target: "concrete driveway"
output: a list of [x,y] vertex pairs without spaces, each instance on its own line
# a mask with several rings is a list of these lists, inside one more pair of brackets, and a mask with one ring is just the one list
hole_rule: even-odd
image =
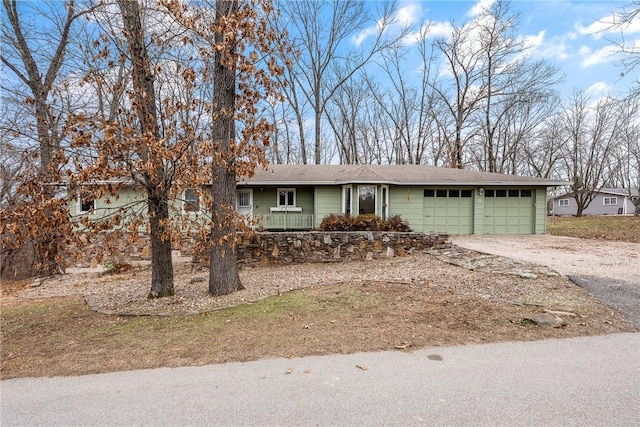
[[463,235],[451,237],[451,241],[456,245],[481,252],[493,254],[549,266],[578,285],[583,287],[604,302],[622,313],[640,329],[640,244],[581,239],[568,237],[544,235]]

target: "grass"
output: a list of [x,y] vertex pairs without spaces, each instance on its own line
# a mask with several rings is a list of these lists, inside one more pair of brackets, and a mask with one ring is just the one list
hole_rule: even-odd
[[[560,277],[539,279],[499,278],[488,273],[470,272],[461,277],[454,267],[447,271],[447,279],[462,283],[469,289],[482,286],[486,295],[456,292],[436,282],[408,284],[378,282],[364,282],[318,286],[271,297],[260,301],[198,315],[163,317],[123,317],[96,313],[79,297],[36,299],[31,300],[10,296],[21,289],[17,283],[2,283],[0,328],[2,333],[0,377],[5,378],[87,374],[146,368],[183,366],[254,360],[267,357],[296,357],[310,355],[399,349],[404,350],[432,346],[566,337],[636,330],[627,321],[584,291]],[[548,229],[550,234],[634,242],[640,242],[640,217],[550,217]],[[527,323],[528,316],[541,310],[541,301],[535,300],[536,305],[521,304],[536,295],[551,295],[554,304],[548,308],[574,311],[580,316],[566,319],[569,325],[558,329],[541,328]],[[506,300],[500,295],[491,298],[491,291],[502,286],[520,293]],[[510,282],[499,285],[498,280]]]
[[574,217],[570,216],[554,217],[548,217],[547,227],[549,234],[561,236],[565,236],[589,239],[599,239],[640,243],[640,216],[612,216],[592,216]]
[[[566,337],[634,330],[627,321],[574,286],[562,292],[565,298],[576,298],[583,302],[575,307],[589,318],[572,321],[565,329],[545,329],[521,322],[540,308],[495,301],[476,295],[464,295],[424,285],[405,285],[372,282],[366,283],[317,286],[272,297],[253,303],[203,314],[166,317],[125,317],[101,314],[91,311],[80,297],[27,300],[3,296],[1,370],[1,378],[73,375],[162,367],[188,366],[252,360],[268,357],[295,357],[311,355],[415,348],[430,346]],[[542,285],[555,289],[569,286],[560,278],[554,278]]]

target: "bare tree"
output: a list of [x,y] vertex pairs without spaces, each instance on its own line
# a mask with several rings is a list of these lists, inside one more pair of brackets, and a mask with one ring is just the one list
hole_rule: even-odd
[[471,119],[481,106],[481,102],[486,96],[487,89],[483,80],[483,52],[475,44],[475,34],[478,22],[473,21],[465,25],[456,27],[452,22],[452,33],[448,39],[439,39],[435,41],[435,46],[443,58],[445,69],[448,74],[447,78],[441,77],[433,83],[433,89],[436,98],[435,102],[443,106],[446,110],[446,116],[437,116],[438,125],[445,133],[447,152],[447,166],[457,168],[464,168],[464,153],[466,144],[472,139],[477,131],[471,127]]
[[[11,72],[13,78],[3,79],[2,90],[23,103],[35,123],[36,147],[23,147],[32,152],[36,162],[35,168],[21,177],[21,182],[17,189],[24,197],[16,206],[2,208],[2,227],[11,227],[14,236],[12,244],[22,244],[26,239],[33,240],[39,272],[46,275],[55,273],[64,268],[62,261],[63,236],[68,230],[66,202],[57,195],[56,186],[60,179],[60,171],[66,160],[61,146],[65,138],[64,129],[67,112],[57,108],[56,88],[69,46],[73,26],[79,17],[89,13],[90,9],[77,9],[74,0],[68,1],[62,9],[60,3],[38,4],[21,3],[14,0],[2,0],[2,50],[0,60],[5,68]],[[25,24],[24,16],[41,16],[41,25]],[[23,133],[22,141],[30,140],[29,127],[13,130],[18,134]],[[3,120],[4,126],[11,126],[10,122]],[[49,8],[42,11],[38,7]]]
[[615,185],[625,189],[628,197],[632,202],[635,207],[634,215],[640,215],[640,198],[638,193],[640,186],[640,99],[632,96],[621,100],[617,102],[617,106],[618,126],[616,130],[617,136],[614,151],[615,163],[614,167],[615,173]]
[[544,61],[533,61],[525,55],[527,48],[515,33],[519,17],[511,12],[507,2],[499,1],[494,3],[478,17],[478,37],[483,56],[482,86],[486,88],[486,95],[482,101],[482,113],[477,116],[478,125],[482,129],[478,136],[481,146],[478,151],[484,154],[478,163],[479,168],[486,171],[515,174],[518,168],[518,154],[526,137],[547,118],[557,105],[556,95],[553,89],[559,78],[557,69]]
[[367,76],[369,91],[392,133],[391,138],[394,149],[394,162],[400,164],[420,164],[430,160],[431,148],[433,147],[436,130],[434,115],[433,77],[431,73],[433,61],[433,56],[427,40],[430,25],[424,25],[420,31],[417,42],[417,49],[420,55],[419,67],[410,74],[406,73],[405,65],[408,52],[404,46],[398,44],[382,53],[379,67],[389,83],[384,86],[375,84],[370,76]]
[[582,91],[576,91],[564,107],[561,114],[562,126],[562,134],[566,145],[563,158],[567,175],[571,183],[570,187],[577,204],[577,216],[581,216],[583,212],[590,204],[599,189],[610,184],[612,177],[612,170],[610,166],[613,160],[613,150],[617,141],[617,130],[620,124],[620,119],[617,115],[615,99],[609,98],[602,98],[593,106],[589,104],[590,100]]
[[[393,22],[394,5],[387,2],[383,3],[379,16],[372,16],[370,5],[360,1],[348,0],[338,2],[307,0],[293,2],[283,1],[276,3],[282,13],[279,28],[288,27],[295,48],[298,54],[293,61],[286,62],[287,71],[283,77],[286,81],[285,92],[288,100],[296,111],[302,161],[306,163],[310,160],[307,152],[305,118],[307,107],[312,114],[314,143],[313,152],[313,161],[317,164],[321,163],[323,146],[321,137],[322,121],[328,105],[335,92],[378,53],[386,49],[405,35],[407,29],[403,29],[389,36],[387,30]],[[367,43],[368,39],[362,42],[363,48],[347,52],[343,52],[346,41],[370,24],[372,43]]]

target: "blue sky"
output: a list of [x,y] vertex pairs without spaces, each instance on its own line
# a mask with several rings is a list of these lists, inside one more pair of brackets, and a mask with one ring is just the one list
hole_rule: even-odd
[[[631,1],[567,0],[515,0],[510,3],[512,11],[521,14],[517,32],[530,46],[529,54],[536,59],[544,58],[559,67],[566,79],[559,89],[564,95],[568,95],[575,89],[583,89],[596,97],[609,94],[618,96],[624,94],[634,81],[640,80],[640,69],[621,77],[620,57],[614,54],[615,48],[609,40],[620,40],[620,29],[616,32],[605,31],[607,26],[603,22],[612,21],[613,13],[622,11]],[[408,23],[417,26],[430,20],[432,32],[441,36],[446,32],[451,20],[458,24],[467,22],[479,6],[489,4],[494,0],[462,1],[416,1],[400,1],[400,14]],[[624,29],[624,36],[627,42],[632,43],[640,50],[640,16],[633,24]]]

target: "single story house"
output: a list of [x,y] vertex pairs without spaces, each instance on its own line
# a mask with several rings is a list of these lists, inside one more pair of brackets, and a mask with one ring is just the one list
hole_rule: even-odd
[[[240,180],[237,185],[236,210],[258,221],[256,228],[268,230],[310,230],[319,227],[323,219],[330,214],[376,214],[384,219],[399,214],[415,232],[445,232],[451,234],[542,234],[546,232],[547,187],[568,184],[554,180],[421,165],[271,165],[266,169],[258,169],[253,177]],[[142,190],[127,186],[117,199],[102,204],[100,200],[85,200],[80,197],[72,203],[72,215],[104,215],[124,204],[143,200]],[[182,196],[182,214],[193,214],[201,209],[197,191],[188,188]]]
[[328,214],[376,214],[384,219],[399,214],[414,231],[423,232],[435,231],[453,234],[542,234],[546,232],[546,197],[547,187],[567,184],[553,180],[420,165],[271,165],[266,169],[257,170],[252,178],[241,180],[237,186],[237,210],[258,220],[258,226],[265,229],[300,230],[317,228]]
[[[635,210],[634,202],[636,202],[639,196],[638,189],[634,189],[612,188],[602,188],[596,192],[594,198],[583,212],[583,215],[620,215],[633,214]],[[573,193],[569,192],[551,199],[549,205],[549,213],[552,215],[577,215],[577,204]]]

